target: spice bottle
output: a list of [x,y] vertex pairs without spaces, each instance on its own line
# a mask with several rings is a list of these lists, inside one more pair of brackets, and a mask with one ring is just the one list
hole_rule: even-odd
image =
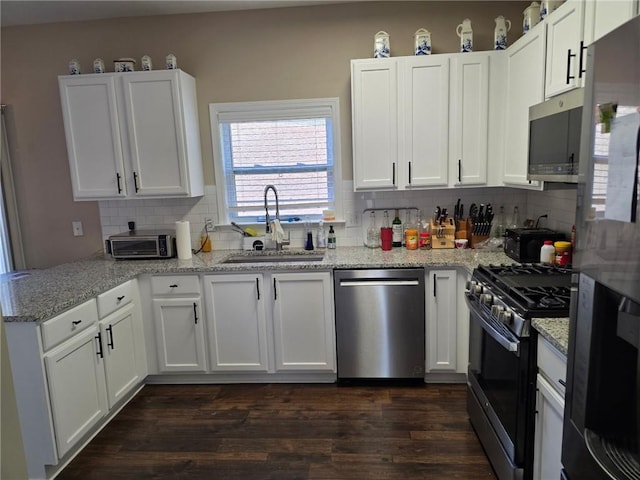
[[556,251],[552,241],[550,240],[544,240],[544,244],[541,248],[540,253],[540,262],[544,264],[555,264],[555,253]]

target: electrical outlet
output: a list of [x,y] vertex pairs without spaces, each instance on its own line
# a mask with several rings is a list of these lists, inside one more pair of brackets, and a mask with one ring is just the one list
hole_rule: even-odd
[[205,228],[208,232],[212,232],[214,230],[214,226],[213,219],[211,218],[205,218]]
[[76,236],[83,236],[83,229],[82,222],[80,221],[73,221],[72,223],[73,235]]
[[358,212],[351,210],[345,212],[345,216],[346,226],[349,227],[356,227],[360,225],[360,217],[358,213]]

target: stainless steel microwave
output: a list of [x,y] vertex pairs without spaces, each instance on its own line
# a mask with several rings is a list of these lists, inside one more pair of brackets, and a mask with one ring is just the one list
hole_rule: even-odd
[[110,236],[106,241],[106,251],[115,258],[129,259],[142,258],[170,258],[175,256],[175,231],[169,230],[133,230]]
[[584,90],[580,88],[552,98],[542,103],[529,107],[529,130],[528,179],[555,182],[577,183],[584,94]]

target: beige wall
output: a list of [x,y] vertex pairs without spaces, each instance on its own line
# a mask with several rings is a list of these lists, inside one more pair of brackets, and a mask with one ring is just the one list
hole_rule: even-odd
[[[114,58],[151,55],[155,68],[162,68],[167,53],[175,53],[179,66],[197,79],[201,137],[206,184],[215,184],[207,104],[219,102],[324,97],[339,97],[341,106],[343,173],[345,179],[352,179],[350,89],[349,59],[371,57],[374,34],[381,29],[390,33],[392,56],[411,55],[413,46],[413,34],[419,27],[431,30],[434,53],[455,53],[460,42],[454,30],[464,17],[472,20],[475,50],[491,50],[493,40],[494,18],[501,14],[513,21],[510,43],[520,36],[522,12],[529,2],[482,1],[375,2],[266,10],[148,17],[3,28],[1,32],[1,102],[9,105],[8,125],[25,246],[27,266],[33,268],[46,267],[87,256],[102,249],[99,214],[96,202],[73,202],[56,76],[67,74],[67,62],[73,58],[79,59],[83,72],[89,72],[94,57],[103,58],[111,71]],[[72,220],[82,220],[85,237],[72,237]]]

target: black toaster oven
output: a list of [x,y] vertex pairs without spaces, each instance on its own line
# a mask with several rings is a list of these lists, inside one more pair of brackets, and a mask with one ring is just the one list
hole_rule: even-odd
[[507,229],[505,235],[504,250],[506,255],[520,263],[538,263],[540,260],[540,250],[546,240],[556,241],[565,240],[565,234],[548,229],[524,228],[515,228],[513,229]]
[[175,231],[171,230],[130,230],[130,231],[110,236],[106,241],[106,250],[113,258],[120,259],[135,259],[170,258],[174,257],[176,253],[175,240]]

